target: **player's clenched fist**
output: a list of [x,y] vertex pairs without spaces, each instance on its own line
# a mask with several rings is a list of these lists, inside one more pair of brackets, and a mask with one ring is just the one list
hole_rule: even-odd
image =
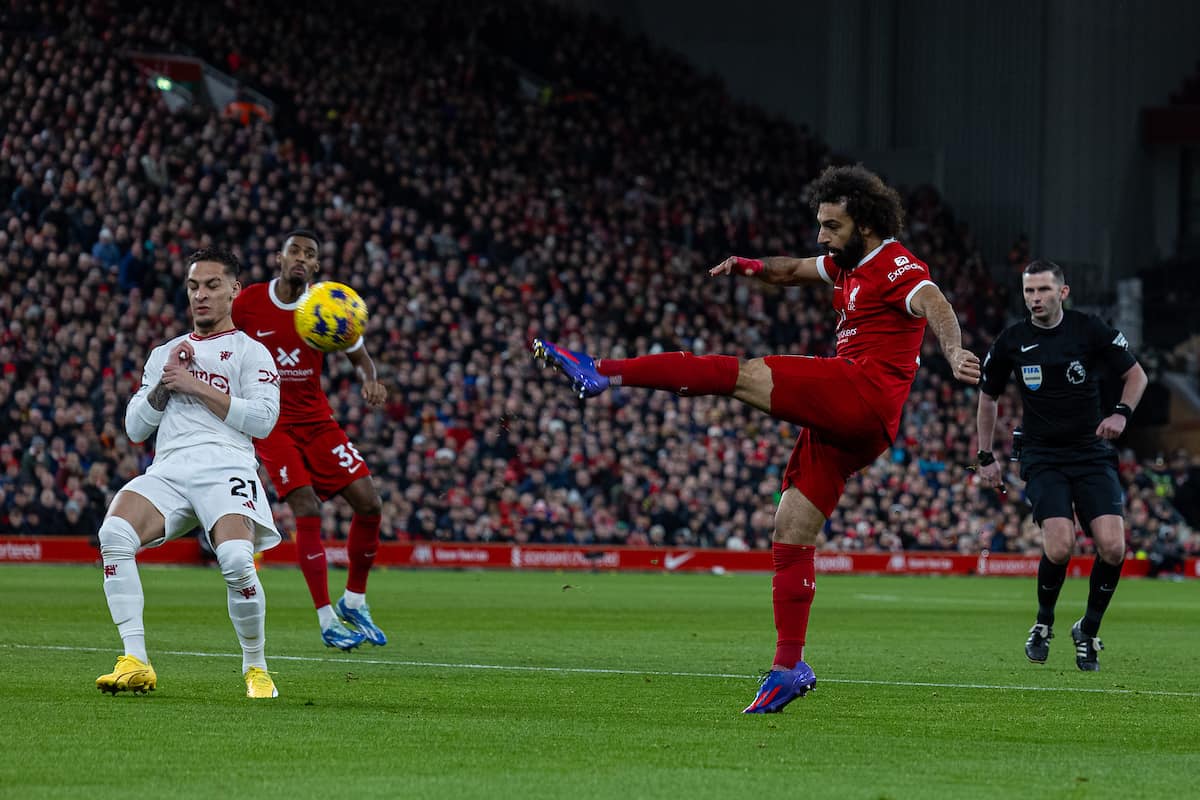
[[190,362],[194,357],[194,349],[190,343],[186,340],[181,341],[172,349],[167,362],[169,364],[182,364]]
[[972,352],[962,348],[958,348],[951,351],[948,358],[954,377],[959,381],[970,384],[978,384],[981,376],[980,359]]
[[385,386],[379,381],[368,381],[363,383],[361,393],[363,398],[369,407],[376,408],[381,407],[387,399],[387,391]]
[[1121,414],[1112,414],[1101,421],[1096,431],[1096,435],[1102,439],[1109,440],[1114,440],[1120,437],[1126,428],[1126,420]]

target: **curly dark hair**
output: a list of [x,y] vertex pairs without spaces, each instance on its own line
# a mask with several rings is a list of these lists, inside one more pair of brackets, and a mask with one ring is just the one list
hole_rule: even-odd
[[235,279],[240,275],[241,265],[239,259],[232,251],[221,247],[215,246],[200,249],[194,252],[188,259],[187,263],[189,268],[194,264],[201,261],[211,261],[223,264],[225,274]]
[[812,208],[815,213],[822,203],[845,203],[847,213],[857,225],[868,228],[882,238],[897,237],[902,231],[905,216],[903,202],[898,192],[883,182],[881,178],[860,164],[849,166],[827,167],[810,186]]

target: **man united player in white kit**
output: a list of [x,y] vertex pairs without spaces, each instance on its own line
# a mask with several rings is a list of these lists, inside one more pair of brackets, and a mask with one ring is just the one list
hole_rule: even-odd
[[[367,579],[378,547],[381,522],[381,501],[365,461],[335,419],[321,384],[324,354],[306,345],[296,331],[294,316],[299,300],[319,270],[319,236],[311,230],[297,230],[287,234],[278,257],[279,273],[273,280],[247,287],[234,303],[233,318],[236,326],[265,345],[275,360],[282,384],[280,421],[270,436],[255,442],[256,451],[279,496],[285,499],[296,517],[297,561],[312,596],[324,644],[349,651],[366,641],[379,647],[387,642],[384,632],[375,624],[366,600]],[[321,502],[340,494],[354,510],[347,541],[348,565],[345,592],[334,607],[330,601],[326,555],[321,538]],[[370,408],[382,407],[388,393],[377,379],[375,367],[361,338],[345,352],[360,375],[363,397]]]
[[231,316],[233,299],[240,289],[238,261],[233,254],[216,248],[197,251],[189,260],[186,286],[194,330],[153,349],[144,368],[141,387],[128,403],[125,426],[130,439],[141,444],[157,431],[154,461],[144,474],[134,478],[117,493],[99,530],[106,599],[125,648],[113,671],[95,680],[101,691],[142,693],[157,688],[157,676],[147,654],[143,618],[144,596],[136,563],[137,551],[182,536],[199,524],[213,548],[227,586],[228,611],[243,652],[242,670],[248,698],[272,698],[278,694],[265,660],[265,596],[255,568],[254,553],[275,546],[280,541],[266,496],[259,484],[252,438],[269,434],[279,416],[279,378],[273,361],[263,345],[234,328]]

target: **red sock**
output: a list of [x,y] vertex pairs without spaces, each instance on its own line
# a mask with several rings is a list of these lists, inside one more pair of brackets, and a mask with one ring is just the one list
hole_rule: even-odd
[[621,385],[667,390],[686,396],[713,395],[731,395],[735,387],[740,364],[736,357],[720,355],[697,356],[689,352],[671,352],[626,359],[600,359],[596,370],[607,377],[619,377]]
[[313,600],[315,609],[330,605],[327,575],[327,564],[325,551],[321,538],[321,520],[319,516],[301,516],[296,518],[296,540],[297,560]]
[[773,665],[792,669],[802,658],[810,612],[815,590],[815,545],[793,545],[775,542],[772,551],[775,572],[773,580],[773,603],[775,623],[777,631],[777,645]]
[[347,542],[348,560],[348,573],[346,590],[362,594],[366,592],[367,579],[378,549],[381,524],[381,516],[362,516],[355,514],[352,518]]

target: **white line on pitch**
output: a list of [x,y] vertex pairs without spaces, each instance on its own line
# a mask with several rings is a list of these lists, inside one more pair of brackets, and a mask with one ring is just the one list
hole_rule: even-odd
[[[272,655],[270,660],[325,663],[367,664],[406,667],[561,673],[734,679],[755,680],[761,676],[729,673],[684,672],[630,669],[564,667],[383,660],[349,656],[341,657],[320,657]],[[1103,688],[1022,686],[991,684],[961,684],[951,683],[854,679],[820,678],[823,683],[929,688],[1082,693],[1200,698],[1200,692],[1183,692]],[[113,648],[16,644],[0,643],[0,648],[73,652],[114,652]],[[159,652],[165,655],[185,656],[207,658],[241,658],[241,654],[167,650]]]

